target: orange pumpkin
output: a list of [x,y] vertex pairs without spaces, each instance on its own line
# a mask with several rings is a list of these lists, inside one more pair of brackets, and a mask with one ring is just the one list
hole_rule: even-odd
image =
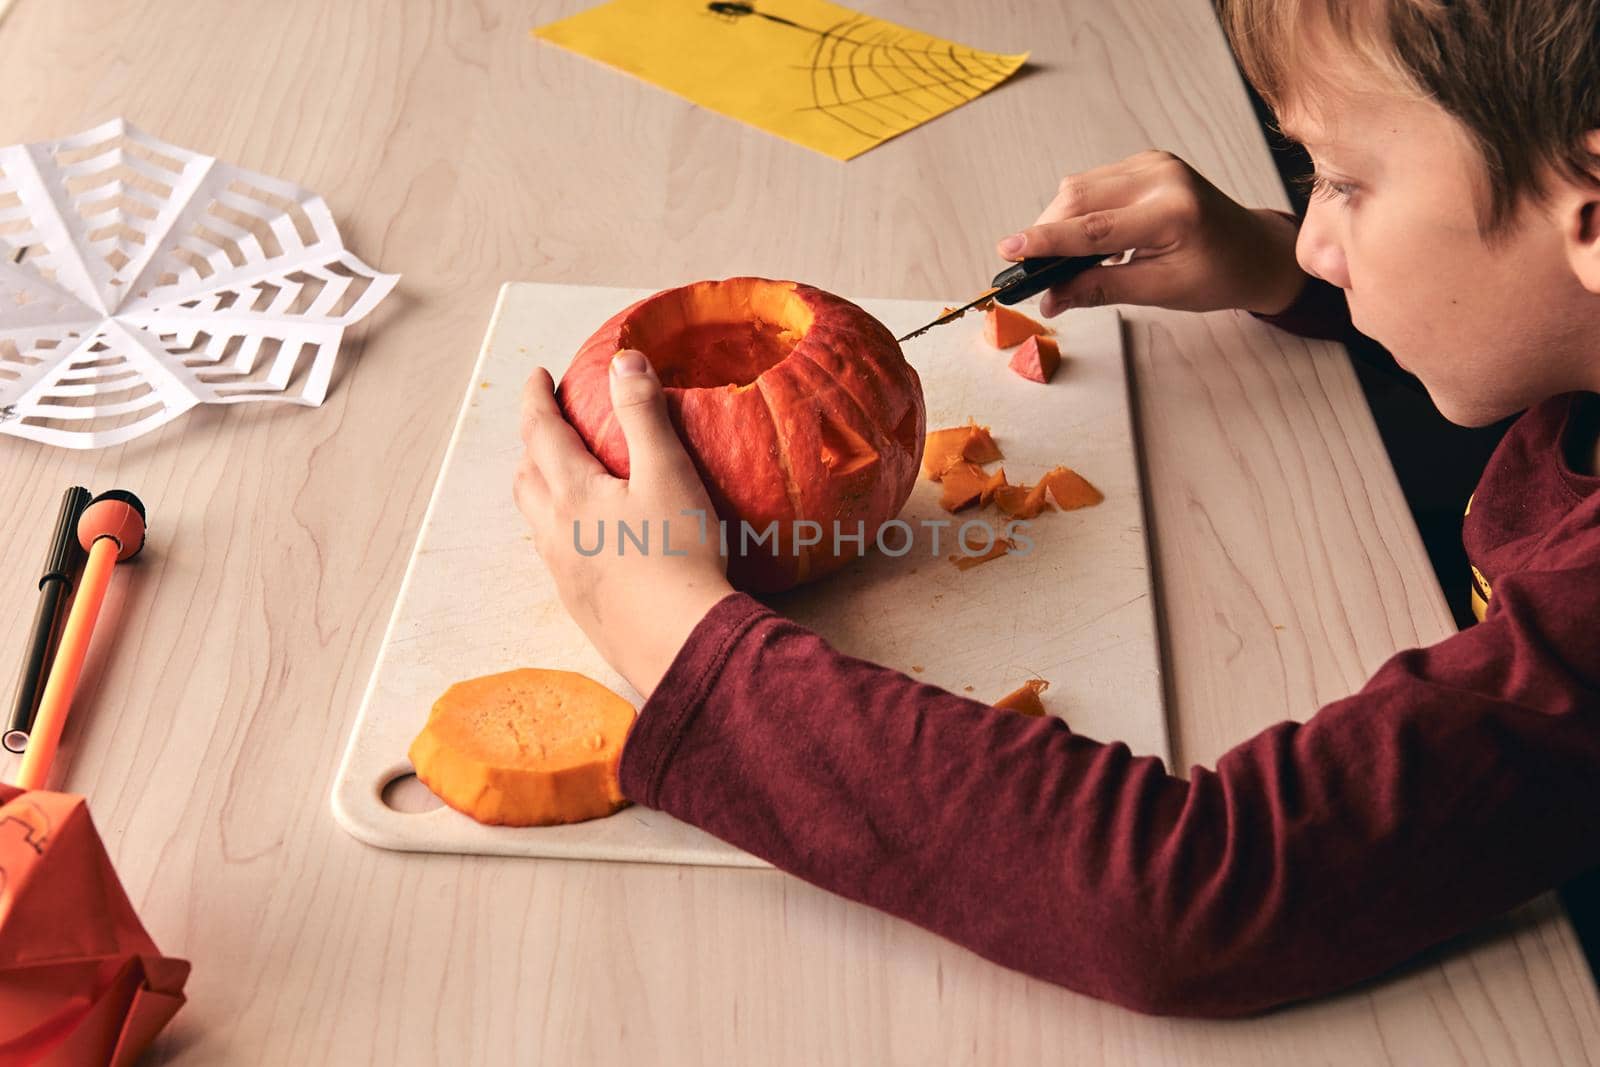
[[[872,545],[881,526],[896,517],[913,489],[923,449],[925,421],[921,384],[890,331],[866,311],[841,298],[800,283],[742,277],[700,282],[655,294],[615,314],[582,346],[557,389],[560,407],[593,453],[617,477],[629,476],[627,445],[612,413],[608,376],[610,359],[622,348],[645,353],[663,383],[672,420],[727,527],[730,579],[737,587],[758,592],[781,590],[826,575],[860,553],[852,539],[862,523],[865,545]],[[741,522],[757,537],[776,522],[776,538],[741,550]],[[803,521],[821,526],[819,544],[804,544],[816,534]]]

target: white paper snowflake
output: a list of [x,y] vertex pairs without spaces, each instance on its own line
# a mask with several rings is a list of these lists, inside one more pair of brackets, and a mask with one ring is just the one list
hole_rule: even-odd
[[370,312],[399,279],[373,270],[345,249],[324,200],[295,184],[246,171],[156,139],[118,119],[64,140],[0,148],[0,432],[67,447],[90,448],[120,443],[155,429],[197,404],[275,401],[317,406],[325,397],[343,330]]

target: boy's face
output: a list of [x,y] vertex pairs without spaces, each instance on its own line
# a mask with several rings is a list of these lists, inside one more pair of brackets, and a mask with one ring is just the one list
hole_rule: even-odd
[[1296,255],[1304,270],[1345,289],[1355,328],[1385,345],[1403,367],[1418,376],[1445,417],[1464,425],[1486,425],[1561,392],[1600,388],[1600,345],[1595,341],[1596,298],[1582,287],[1568,262],[1558,198],[1554,209],[1525,203],[1492,248],[1478,236],[1478,205],[1488,203],[1483,161],[1460,123],[1436,105],[1395,92],[1320,102],[1314,115],[1301,108],[1283,116],[1284,131],[1308,147],[1320,179],[1299,238]]

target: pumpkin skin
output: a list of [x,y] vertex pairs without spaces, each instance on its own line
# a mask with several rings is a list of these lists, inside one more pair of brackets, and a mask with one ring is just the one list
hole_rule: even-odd
[[[596,457],[617,477],[627,478],[630,470],[626,441],[614,417],[609,393],[609,363],[616,352],[630,347],[644,353],[661,379],[672,421],[727,528],[729,579],[736,587],[753,592],[776,592],[824,576],[862,553],[853,540],[835,544],[834,529],[849,537],[862,528],[866,547],[905,504],[915,483],[923,449],[925,414],[920,380],[884,324],[849,301],[800,283],[743,277],[701,282],[649,296],[611,317],[580,349],[556,390],[560,408]],[[819,544],[796,544],[817,532],[796,525],[804,519],[821,525]],[[753,532],[747,551],[741,551],[741,522]],[[753,541],[776,522],[776,540]],[[668,518],[689,527],[695,520]]]

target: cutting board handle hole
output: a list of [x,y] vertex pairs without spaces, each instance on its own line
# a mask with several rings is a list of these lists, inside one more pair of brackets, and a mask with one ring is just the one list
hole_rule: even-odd
[[393,778],[384,785],[381,794],[383,803],[393,811],[410,814],[424,813],[443,807],[442,802],[412,773],[404,773]]

